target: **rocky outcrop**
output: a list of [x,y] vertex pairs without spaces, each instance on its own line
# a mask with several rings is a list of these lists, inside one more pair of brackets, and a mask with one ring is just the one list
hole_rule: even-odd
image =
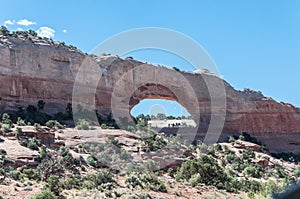
[[[85,105],[95,101],[95,109],[105,118],[109,114],[130,116],[130,110],[143,99],[150,98],[158,98],[179,101],[193,116],[197,116],[198,132],[206,133],[211,117],[211,94],[207,86],[207,82],[216,87],[216,82],[223,82],[226,93],[226,114],[223,134],[235,134],[246,132],[261,138],[282,134],[295,134],[300,133],[300,109],[290,104],[277,102],[270,98],[264,97],[261,93],[249,90],[241,91],[236,90],[226,82],[204,70],[196,72],[182,72],[164,67],[146,64],[132,59],[124,59],[116,56],[104,55],[97,58],[83,54],[73,47],[69,47],[49,40],[34,38],[28,39],[16,36],[0,36],[0,43],[0,107],[1,111],[13,110],[33,104],[42,99],[46,102],[45,111],[51,114],[61,111],[65,111],[67,104],[72,102],[72,98],[81,96]],[[73,93],[74,84],[79,70],[93,66],[85,74],[79,81],[80,93]]]

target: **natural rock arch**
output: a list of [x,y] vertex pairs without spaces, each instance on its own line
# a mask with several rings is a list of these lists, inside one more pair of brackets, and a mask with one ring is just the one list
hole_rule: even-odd
[[[3,37],[0,41],[0,85],[0,111],[17,110],[21,107],[26,107],[30,104],[36,104],[39,99],[47,103],[44,110],[48,113],[53,114],[59,111],[64,112],[68,103],[72,102],[72,93],[77,73],[84,60],[103,70],[102,78],[98,81],[97,93],[83,93],[85,98],[95,100],[95,108],[101,115],[107,115],[112,112],[112,108],[116,108],[116,112],[123,111],[127,114],[133,105],[143,98],[141,90],[132,95],[135,90],[147,84],[155,84],[169,88],[176,96],[164,89],[157,94],[150,93],[147,97],[169,98],[178,101],[193,115],[200,114],[199,125],[205,131],[212,115],[210,94],[206,86],[206,82],[213,87],[218,87],[214,82],[223,82],[226,93],[226,109],[225,122],[222,133],[231,135],[246,132],[256,137],[265,138],[266,142],[270,141],[268,146],[279,151],[299,152],[300,134],[300,109],[288,103],[279,103],[272,99],[265,97],[261,93],[249,90],[243,91],[236,90],[225,81],[211,74],[203,72],[196,73],[176,71],[165,67],[155,66],[131,59],[121,58],[114,56],[106,55],[96,58],[88,56],[73,48],[62,45],[57,45],[52,42],[27,40],[23,38]],[[280,150],[272,141],[276,135],[281,144]],[[87,81],[82,87],[88,88],[93,81]],[[105,64],[110,60],[114,61],[109,65]],[[190,86],[192,90],[187,90]],[[147,89],[151,89],[151,85]]]
[[135,90],[131,97],[129,101],[129,107],[130,105],[129,112],[130,112],[135,105],[139,104],[142,100],[147,99],[159,99],[175,101],[179,103],[179,104],[183,106],[177,98],[175,94],[168,88],[162,85],[156,84],[144,84],[146,85],[142,86]]

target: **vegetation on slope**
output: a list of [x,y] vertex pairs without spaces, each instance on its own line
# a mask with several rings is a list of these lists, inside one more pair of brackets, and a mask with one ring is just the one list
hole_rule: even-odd
[[[219,143],[212,146],[205,146],[200,142],[196,145],[189,145],[180,135],[167,137],[163,134],[159,134],[153,131],[142,117],[138,119],[136,127],[131,129],[138,140],[137,145],[138,151],[130,151],[126,146],[113,136],[107,137],[105,143],[83,143],[69,148],[63,145],[59,148],[51,147],[35,137],[26,138],[23,131],[26,126],[34,124],[34,129],[41,134],[46,131],[59,132],[66,127],[60,123],[67,123],[70,118],[70,108],[64,113],[51,117],[43,113],[44,102],[39,102],[37,107],[31,106],[16,113],[2,114],[1,125],[1,141],[5,142],[7,136],[12,134],[21,145],[35,151],[39,154],[35,159],[37,167],[15,166],[15,160],[8,158],[6,149],[0,149],[0,177],[2,176],[7,183],[16,182],[26,184],[38,184],[42,187],[39,192],[30,198],[58,198],[69,195],[70,191],[96,193],[103,198],[122,197],[133,195],[137,197],[151,197],[151,194],[159,193],[172,195],[178,197],[187,197],[178,187],[184,186],[199,192],[205,188],[214,192],[222,191],[227,194],[244,197],[245,193],[249,198],[269,198],[275,194],[279,194],[284,191],[285,187],[298,182],[300,175],[300,166],[297,158],[291,157],[286,160],[277,159],[271,156],[265,147],[258,145],[260,142],[246,133],[236,137],[230,137],[228,143]],[[78,122],[78,128],[85,130],[93,129],[92,124],[86,120]],[[143,159],[135,159],[142,154]],[[162,164],[169,159],[170,164]],[[86,197],[92,196],[86,193]],[[103,122],[102,124],[111,125]]]

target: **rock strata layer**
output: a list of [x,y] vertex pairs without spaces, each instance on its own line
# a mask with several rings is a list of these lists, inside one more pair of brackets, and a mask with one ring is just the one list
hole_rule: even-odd
[[[131,58],[121,58],[117,56],[105,55],[98,57],[89,56],[72,47],[56,42],[39,38],[28,38],[8,36],[0,36],[0,111],[15,110],[21,107],[26,107],[30,104],[36,104],[39,99],[46,102],[45,111],[51,114],[65,110],[68,103],[72,103],[72,97],[79,97],[82,103],[86,105],[93,104],[94,108],[105,118],[109,114],[130,116],[130,110],[143,99],[159,98],[177,101],[189,111],[191,115],[196,116],[199,127],[199,131],[205,133],[210,123],[212,112],[211,91],[209,87],[218,89],[218,83],[222,82],[224,86],[226,95],[226,112],[223,133],[228,134],[235,134],[246,132],[263,139],[277,135],[300,134],[300,109],[288,103],[279,103],[270,98],[265,97],[259,92],[249,90],[241,91],[236,90],[224,80],[204,70],[195,72],[186,72],[178,71],[164,67],[142,63]],[[75,80],[80,91],[74,95],[74,88]],[[292,145],[296,147],[300,140],[294,139]],[[287,143],[292,142],[288,139],[281,141]],[[78,72],[85,75],[80,76]],[[218,106],[214,108],[225,108]]]

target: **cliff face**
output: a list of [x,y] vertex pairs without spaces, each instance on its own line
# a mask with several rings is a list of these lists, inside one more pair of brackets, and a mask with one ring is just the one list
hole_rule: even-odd
[[112,107],[126,115],[134,105],[138,104],[142,99],[151,98],[157,98],[175,100],[185,106],[190,113],[200,118],[196,121],[204,133],[211,119],[211,102],[210,93],[204,80],[211,82],[224,82],[226,97],[226,117],[223,132],[228,134],[246,132],[259,137],[281,134],[295,134],[300,133],[300,109],[289,104],[279,103],[257,92],[249,91],[237,91],[226,82],[213,75],[205,72],[197,73],[180,72],[167,68],[150,65],[128,58],[124,59],[114,56],[102,56],[95,58],[85,55],[73,47],[69,47],[57,42],[35,38],[27,39],[20,37],[0,36],[0,110],[3,111],[25,107],[31,104],[36,104],[39,99],[46,102],[45,111],[52,113],[65,110],[67,104],[72,102],[73,88],[77,73],[82,65],[92,65],[102,72],[100,79],[95,79],[86,75],[86,81],[83,86],[87,89],[97,81],[95,96],[90,93],[84,93],[87,97],[95,100],[95,107],[101,115],[107,115],[112,112]]

